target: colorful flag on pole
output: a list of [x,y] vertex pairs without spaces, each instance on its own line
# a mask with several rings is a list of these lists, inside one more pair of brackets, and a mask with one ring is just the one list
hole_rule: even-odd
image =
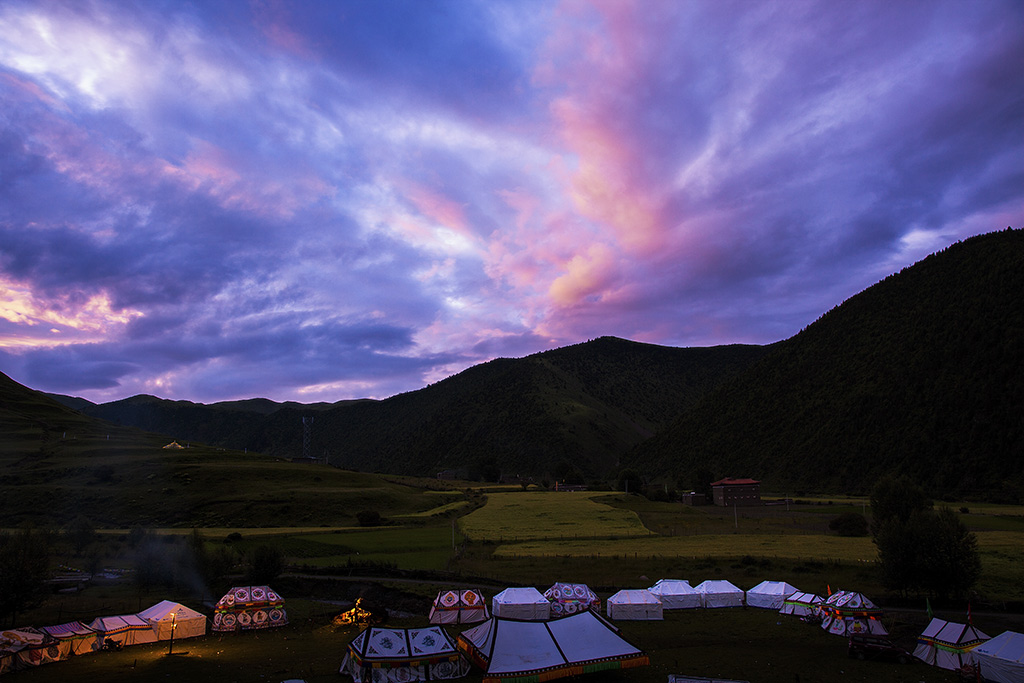
[[832,595],[832,591],[830,585],[831,584],[827,584],[827,588],[828,596],[830,596]]
[[973,625],[972,623],[971,606],[969,601],[968,603],[967,616],[967,620],[969,625]]
[[926,597],[926,607],[928,618],[931,620],[933,617],[933,612],[931,607],[929,598]]

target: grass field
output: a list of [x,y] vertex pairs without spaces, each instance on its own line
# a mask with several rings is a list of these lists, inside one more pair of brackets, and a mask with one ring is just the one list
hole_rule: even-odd
[[[261,544],[278,547],[295,570],[342,568],[365,576],[378,567],[444,572],[448,580],[484,581],[488,599],[505,585],[534,585],[542,589],[559,580],[588,582],[604,599],[619,588],[647,587],[659,578],[726,579],[745,589],[765,579],[785,580],[802,589],[824,593],[827,588],[861,590],[884,605],[873,545],[869,538],[842,538],[827,532],[828,521],[844,509],[861,509],[853,502],[777,506],[736,511],[651,502],[641,497],[596,492],[580,494],[514,490],[488,491],[483,507],[477,493],[413,491],[397,481],[384,485],[353,477],[354,488],[371,491],[394,486],[403,503],[393,512],[385,511],[392,524],[376,528],[304,525],[255,528],[222,525],[201,529],[209,547],[227,546],[241,556]],[[904,666],[848,660],[843,639],[772,612],[734,609],[672,613],[661,623],[619,622],[625,636],[652,655],[650,668],[586,676],[591,683],[663,683],[670,672],[733,678],[769,683],[852,681],[950,683],[950,674],[919,664]],[[174,648],[188,655],[166,656],[166,644],[139,646],[116,653],[100,653],[15,674],[17,680],[36,682],[65,681],[275,681],[300,677],[312,683],[338,680],[337,670],[354,629],[333,627],[329,621],[339,606],[309,599],[338,600],[344,581],[302,579],[320,587],[285,595],[292,624],[281,630],[179,641]],[[1001,601],[1024,600],[1024,520],[1011,509],[973,506],[962,518],[977,534],[983,566],[974,624],[993,635],[1009,628],[1024,630],[1024,616],[998,613]],[[137,611],[165,598],[174,598],[210,613],[209,602],[220,595],[213,589],[202,596],[155,591],[141,593],[128,582],[117,586],[93,586],[78,594],[54,595],[20,622],[38,625]],[[926,621],[922,599],[919,611],[888,611],[886,624],[908,649]],[[421,605],[443,585],[429,580],[410,583],[393,576],[375,583],[397,595],[404,592]],[[125,532],[109,530],[98,544],[106,559],[127,564]],[[426,622],[423,616],[389,621],[394,626],[421,626]],[[946,617],[962,620],[965,606],[951,605]],[[171,528],[157,531],[178,536],[189,529]],[[467,683],[479,683],[481,675],[474,671]],[[289,588],[297,577],[279,582]]]
[[527,491],[525,492],[488,493],[486,505],[459,520],[459,528],[466,537],[474,541],[511,541],[533,539],[548,539],[560,542],[565,539],[581,538],[650,536],[654,533],[644,527],[639,517],[634,511],[614,508],[593,499],[608,494],[579,492],[564,492],[560,493]]

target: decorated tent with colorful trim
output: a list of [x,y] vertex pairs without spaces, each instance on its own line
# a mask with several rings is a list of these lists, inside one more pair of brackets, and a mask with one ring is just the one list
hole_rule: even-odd
[[535,587],[509,587],[492,597],[492,615],[496,617],[527,620],[546,620],[551,618],[551,603]]
[[702,596],[696,589],[691,586],[687,580],[671,579],[660,579],[647,590],[661,599],[664,610],[700,608],[702,603]]
[[777,610],[781,609],[786,599],[799,591],[794,587],[786,582],[772,581],[765,580],[746,592],[746,604],[750,607]]
[[817,614],[820,610],[824,600],[821,596],[811,593],[799,592],[787,597],[779,611],[782,615],[783,614],[805,617]]
[[53,638],[56,642],[65,656],[89,654],[99,649],[102,645],[102,635],[88,626],[79,621],[73,621],[64,624],[49,626],[44,626],[41,630]]
[[829,596],[821,606],[823,615],[822,628],[833,634],[844,636],[866,633],[876,635],[887,635],[888,631],[881,622],[882,610],[860,593],[851,591],[837,591]]
[[29,668],[63,659],[59,646],[53,638],[44,632],[32,627],[21,627],[0,632],[0,674]]
[[603,670],[639,667],[650,664],[648,655],[620,636],[616,628],[593,611],[585,610],[564,618],[545,622],[511,620],[495,617],[460,634],[457,639],[458,648],[468,656],[473,663],[485,672],[481,683],[536,683]]
[[583,610],[590,609],[600,612],[601,602],[599,598],[586,584],[557,582],[544,592],[543,596],[551,603],[550,613],[552,618],[559,618],[570,615]]
[[437,625],[424,628],[399,629],[393,628],[371,627],[363,631],[350,642],[339,672],[351,676],[356,683],[405,683],[409,681],[427,681],[460,678],[469,673],[470,665],[458,651],[445,630]]
[[429,622],[433,624],[450,624],[473,623],[486,620],[489,616],[485,600],[480,592],[472,589],[450,589],[439,592],[432,605],[429,615]]
[[149,623],[155,631],[158,640],[169,640],[172,636],[176,639],[181,639],[202,636],[206,634],[207,617],[200,613],[179,603],[165,600],[139,613],[138,616]]
[[971,625],[951,622],[936,618],[932,619],[918,638],[918,643],[914,651],[914,656],[927,664],[950,670],[956,670],[966,665],[973,665],[975,660],[972,650],[989,639],[988,636]]
[[124,646],[152,643],[157,641],[156,633],[150,624],[135,614],[117,616],[99,617],[89,624],[90,628],[101,634],[101,647],[104,640]]
[[219,600],[215,607],[212,631],[231,631],[261,629],[283,626],[288,623],[284,599],[267,586],[235,586]]

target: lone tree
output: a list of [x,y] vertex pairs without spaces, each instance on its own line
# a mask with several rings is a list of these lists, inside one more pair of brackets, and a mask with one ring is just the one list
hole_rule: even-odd
[[871,529],[881,565],[883,585],[905,596],[911,592],[924,592],[940,599],[965,596],[978,580],[981,568],[976,538],[965,526],[956,513],[946,506],[935,511],[925,492],[907,477],[881,480],[871,492],[873,518]]
[[10,616],[12,625],[19,614],[36,605],[45,594],[51,542],[49,534],[30,528],[25,528],[14,532],[0,531],[0,624]]

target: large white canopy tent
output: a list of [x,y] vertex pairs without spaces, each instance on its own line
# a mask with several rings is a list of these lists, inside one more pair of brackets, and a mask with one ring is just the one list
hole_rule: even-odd
[[497,617],[526,620],[548,620],[551,615],[551,603],[535,587],[509,587],[492,597],[492,614]]
[[647,590],[661,599],[664,610],[700,608],[702,603],[702,595],[685,580],[673,579],[660,579]]
[[1024,680],[1024,634],[1012,631],[1007,631],[975,647],[973,651],[976,663],[981,669],[981,674],[986,681],[992,681],[996,683],[1019,683]]
[[740,589],[730,582],[725,580],[706,580],[694,588],[702,595],[702,607],[709,608],[741,607],[744,603],[744,591]]
[[919,637],[913,655],[927,664],[950,670],[956,670],[966,665],[973,664],[975,659],[972,651],[979,645],[988,640],[988,636],[971,625],[951,622],[933,617]]
[[561,619],[544,622],[511,620],[495,617],[460,634],[457,640],[458,648],[485,672],[481,683],[533,683],[610,669],[632,668],[649,664],[648,656],[620,636],[616,628],[591,610],[585,610]]
[[463,677],[469,672],[470,665],[461,655],[445,630],[439,626],[406,629],[373,627],[364,630],[350,642],[340,669],[340,673],[350,675],[356,683],[406,683],[410,681],[426,681],[451,679]]
[[451,624],[474,623],[485,620],[489,617],[485,599],[480,592],[472,589],[451,589],[440,591],[434,601],[429,614],[429,622],[433,624]]
[[618,592],[609,598],[606,603],[607,615],[610,619],[621,620],[663,620],[663,605],[661,599],[646,589],[625,589]]
[[139,613],[138,616],[150,624],[154,630],[158,640],[168,640],[172,638],[181,639],[202,636],[206,633],[207,620],[206,616],[177,602],[165,600]]
[[765,580],[746,592],[746,604],[751,607],[776,610],[781,609],[789,596],[799,592],[796,588],[786,582],[772,581]]

